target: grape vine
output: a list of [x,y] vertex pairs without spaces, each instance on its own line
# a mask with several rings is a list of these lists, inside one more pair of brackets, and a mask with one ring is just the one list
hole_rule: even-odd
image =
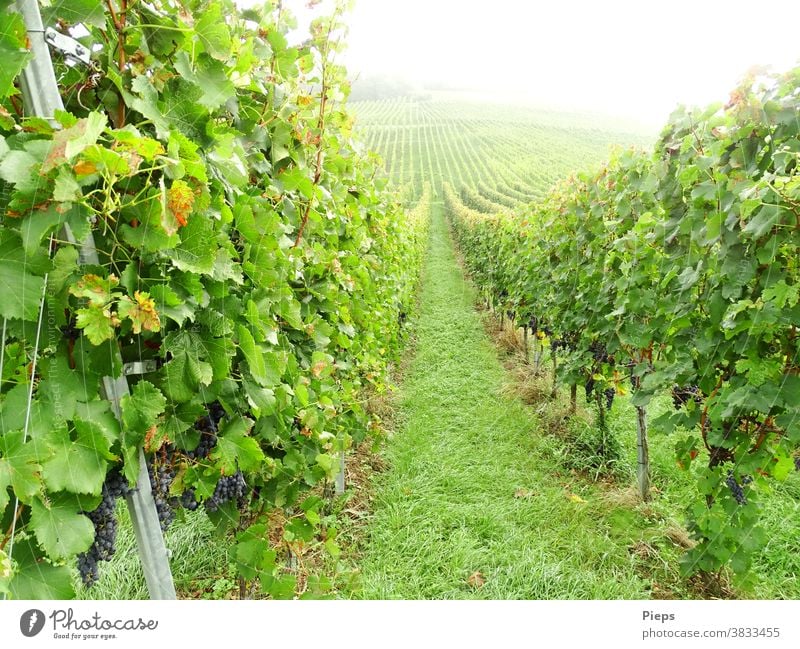
[[[30,57],[24,24],[8,0],[0,0],[0,44],[5,66],[0,89],[0,319],[5,333],[0,390],[0,536],[0,548],[12,547],[9,569],[0,574],[0,592],[15,598],[73,598],[75,561],[85,584],[97,580],[98,564],[113,555],[119,475],[132,488],[139,473],[139,448],[144,447],[162,528],[174,522],[177,509],[200,510],[247,540],[233,548],[242,579],[267,585],[265,595],[292,596],[291,578],[263,559],[273,551],[263,522],[273,507],[299,508],[316,534],[323,531],[310,490],[334,479],[340,454],[374,428],[363,395],[387,390],[387,369],[402,348],[425,238],[429,193],[423,193],[418,209],[405,212],[378,171],[378,160],[352,139],[353,120],[343,107],[349,87],[337,56],[342,46],[342,6],[312,22],[308,40],[292,44],[293,16],[278,3],[242,10],[232,0],[48,3],[42,8],[46,25],[77,36],[92,55],[93,69],[54,59],[65,106],[52,123],[28,116],[18,77]],[[124,363],[147,362],[151,372],[129,377],[131,393],[120,401],[121,425],[104,393],[103,376],[121,377]],[[77,242],[93,233],[100,264],[84,265]],[[44,294],[42,345],[33,343]],[[32,426],[24,421],[30,391]]]
[[445,199],[457,239],[475,281],[497,310],[515,309],[522,321],[551,322],[554,343],[569,333],[576,337],[571,351],[558,346],[558,378],[569,386],[583,384],[603,412],[622,389],[620,367],[625,367],[632,387],[631,399],[638,412],[637,425],[645,423],[645,410],[655,394],[672,394],[675,409],[650,422],[653,427],[676,435],[677,463],[696,477],[697,500],[687,504],[689,527],[698,543],[684,557],[685,572],[714,571],[726,565],[743,574],[768,537],[759,524],[758,495],[774,480],[783,480],[796,465],[795,451],[800,443],[800,355],[796,325],[800,320],[800,120],[800,67],[781,75],[748,76],[725,103],[701,111],[676,110],[652,152],[618,151],[598,172],[579,174],[561,182],[541,201],[513,212],[483,214],[469,208],[446,186]]

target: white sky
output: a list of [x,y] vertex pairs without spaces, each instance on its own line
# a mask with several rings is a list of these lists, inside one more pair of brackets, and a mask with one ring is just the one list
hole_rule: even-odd
[[[515,92],[542,103],[601,111],[660,125],[679,102],[694,105],[725,99],[746,70],[756,64],[770,64],[782,70],[800,63],[800,0],[605,0],[529,0],[358,0],[347,20],[350,26],[349,48],[344,60],[352,74],[397,74],[414,81],[442,81],[484,90],[496,99]],[[305,0],[283,0],[302,19],[309,15]]]

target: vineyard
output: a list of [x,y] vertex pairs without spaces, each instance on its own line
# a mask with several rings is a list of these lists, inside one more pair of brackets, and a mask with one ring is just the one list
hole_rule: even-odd
[[293,43],[294,17],[279,3],[243,10],[232,0],[76,0],[68,3],[0,0],[0,197],[0,596],[7,599],[352,598],[622,599],[720,597],[799,598],[800,468],[800,71],[746,78],[725,105],[675,112],[658,136],[598,115],[478,102],[451,92],[347,103],[350,82],[339,58],[347,37],[343,7],[312,22],[308,39]]
[[454,186],[468,204],[483,211],[506,210],[543,197],[554,182],[577,169],[590,167],[604,160],[611,146],[620,143],[645,145],[651,138],[639,132],[629,132],[609,118],[589,115],[559,113],[540,109],[476,103],[443,93],[441,97],[421,101],[403,98],[391,100],[354,102],[351,106],[357,120],[359,129],[370,148],[381,154],[392,182],[403,189],[407,198],[417,198],[426,182],[431,182],[439,189],[444,181]]

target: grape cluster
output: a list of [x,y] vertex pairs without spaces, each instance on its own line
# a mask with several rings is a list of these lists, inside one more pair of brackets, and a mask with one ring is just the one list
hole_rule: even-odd
[[610,410],[613,404],[614,399],[616,392],[614,387],[610,387],[605,389],[604,393],[606,409]]
[[734,498],[739,505],[745,505],[747,502],[743,487],[751,483],[753,478],[750,476],[743,476],[742,479],[741,484],[738,483],[732,471],[729,470],[725,482],[726,485],[729,489]]
[[692,385],[685,387],[681,387],[676,384],[673,387],[671,392],[673,403],[675,410],[680,410],[691,398],[699,405],[702,401],[702,394],[700,391],[698,386]]
[[800,471],[800,456],[794,458],[794,463],[796,471]]
[[80,335],[80,331],[77,327],[77,320],[75,316],[70,316],[68,320],[66,325],[62,326],[59,328],[63,335],[66,339],[74,341],[78,339]]
[[116,500],[127,495],[131,491],[126,480],[118,470],[114,469],[107,476],[102,488],[100,504],[91,512],[83,512],[93,523],[95,530],[95,537],[93,543],[87,551],[78,555],[77,560],[77,565],[82,582],[87,586],[92,586],[99,578],[98,561],[110,561],[116,550],[117,525],[116,510]]
[[595,387],[595,381],[592,375],[586,381],[584,387],[587,401],[590,399]]
[[199,506],[199,502],[197,499],[194,487],[190,487],[180,495],[180,505],[185,509],[189,511],[193,511],[197,510]]
[[211,451],[216,446],[219,423],[226,413],[219,402],[214,402],[209,405],[208,414],[200,418],[195,424],[195,428],[201,432],[200,439],[197,447],[193,450],[186,453],[186,456],[192,459],[203,459],[207,457]]
[[[176,476],[175,467],[182,456],[195,460],[206,459],[217,444],[219,425],[225,415],[224,407],[216,401],[208,405],[208,413],[196,421],[194,428],[201,432],[198,444],[192,451],[183,452],[171,445],[167,445],[161,454],[152,458],[148,465],[148,473],[160,524],[164,532],[175,519],[177,509],[181,507],[189,511],[195,511],[200,507],[194,487],[189,487],[179,496],[170,495],[170,491]],[[232,477],[223,478],[217,486],[217,491],[206,504],[209,511],[214,511],[224,502],[242,497],[245,492]],[[243,485],[244,480],[242,475],[237,473]]]
[[247,492],[247,485],[241,472],[237,471],[233,476],[223,476],[218,482],[214,492],[210,498],[205,501],[205,507],[210,512],[215,512],[225,503],[233,501],[241,501]]
[[606,347],[598,341],[593,341],[589,347],[589,351],[591,352],[596,363],[600,364],[604,363],[613,364],[614,360],[612,356],[608,354]]
[[175,477],[175,472],[170,461],[156,463],[155,456],[148,461],[148,471],[153,497],[162,531],[166,531],[175,518],[175,511],[179,501],[174,497],[170,496],[170,489]]
[[565,349],[569,346],[566,340],[562,339],[553,339],[551,342],[551,350],[554,352],[560,349]]

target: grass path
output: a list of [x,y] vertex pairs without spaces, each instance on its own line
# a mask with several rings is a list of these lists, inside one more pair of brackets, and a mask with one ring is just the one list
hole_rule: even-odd
[[[547,453],[548,439],[538,433],[534,412],[516,399],[502,396],[505,373],[474,309],[474,292],[457,265],[441,205],[433,205],[431,237],[421,291],[421,309],[418,317],[416,353],[402,388],[398,434],[389,442],[387,453],[390,469],[377,480],[374,515],[367,528],[360,590],[352,595],[365,598],[533,598],[649,598],[646,582],[637,576],[628,547],[637,536],[637,522],[599,515],[593,488],[584,484],[566,485]],[[574,490],[588,502],[582,503],[569,499]]]

